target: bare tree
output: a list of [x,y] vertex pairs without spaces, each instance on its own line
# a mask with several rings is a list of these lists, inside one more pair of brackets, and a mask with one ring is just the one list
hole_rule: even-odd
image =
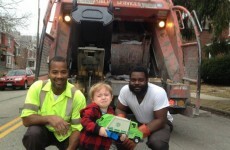
[[28,26],[28,22],[27,22],[29,17],[31,17],[31,14],[29,13],[25,13],[21,14],[17,13],[17,8],[19,3],[20,3],[24,0],[0,0],[0,30],[3,31],[8,32],[12,31],[16,31],[16,27],[26,28]]
[[21,48],[22,51],[21,52],[20,56],[18,56],[14,59],[16,59],[16,64],[18,68],[26,68],[27,64],[28,53],[28,49],[26,48]]
[[222,37],[222,31],[229,28],[230,18],[230,0],[189,0],[191,1],[185,0],[174,0],[174,3],[178,5],[181,5],[187,7],[190,11],[192,10],[196,10],[198,15],[199,20],[204,22],[207,20],[211,23],[210,26],[211,30],[213,27],[214,35],[214,42],[215,40],[219,41]]

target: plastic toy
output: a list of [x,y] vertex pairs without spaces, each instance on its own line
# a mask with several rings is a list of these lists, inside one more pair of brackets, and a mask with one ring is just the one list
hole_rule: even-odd
[[129,120],[125,118],[120,117],[112,115],[113,114],[106,114],[101,117],[101,118],[96,121],[98,125],[106,128],[107,130],[108,137],[113,138],[111,139],[117,140],[119,136],[119,134],[126,134],[130,140],[131,138],[135,143],[139,143],[142,139],[143,137],[143,133],[139,131],[138,126],[138,125],[136,122]]

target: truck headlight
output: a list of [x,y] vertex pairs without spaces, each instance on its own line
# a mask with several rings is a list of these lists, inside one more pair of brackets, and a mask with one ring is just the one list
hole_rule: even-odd
[[164,28],[165,26],[165,21],[160,21],[159,20],[158,25],[160,28]]
[[67,15],[64,15],[64,21],[66,22],[70,22],[71,20],[71,18],[69,14],[65,14]]

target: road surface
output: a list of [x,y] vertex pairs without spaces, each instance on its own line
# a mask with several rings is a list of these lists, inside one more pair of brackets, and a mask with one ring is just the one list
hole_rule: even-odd
[[[170,150],[228,150],[230,147],[230,119],[225,117],[219,116],[206,112],[202,112],[200,116],[192,118],[180,115],[173,115],[174,119],[174,129],[171,136],[170,143]],[[17,119],[19,115],[19,108],[23,106],[23,104],[25,97],[26,91],[20,90],[13,91],[11,90],[7,90],[5,91],[0,91],[0,111],[1,109],[0,118],[0,150],[24,150],[21,140],[26,129],[21,123],[21,119]],[[144,143],[137,145],[137,150],[149,150]],[[56,147],[50,147],[46,150],[56,150]]]

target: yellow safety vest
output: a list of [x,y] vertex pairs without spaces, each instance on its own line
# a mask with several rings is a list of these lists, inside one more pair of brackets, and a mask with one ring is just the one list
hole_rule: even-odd
[[[51,83],[49,82],[45,82],[43,81],[41,86],[41,83],[39,83],[41,88],[40,93],[37,93],[34,95],[39,94],[39,104],[35,104],[35,102],[31,103],[25,103],[23,108],[23,112],[25,109],[25,114],[22,113],[21,117],[25,117],[29,115],[31,115],[26,113],[26,111],[33,114],[37,114],[30,111],[33,111],[42,116],[51,115],[57,115],[64,119],[66,121],[72,124],[70,125],[76,127],[74,128],[80,131],[83,128],[80,124],[80,119],[73,118],[72,117],[72,113],[79,113],[77,116],[80,118],[80,114],[79,111],[81,110],[76,110],[79,112],[73,112],[73,102],[74,94],[78,94],[78,97],[82,100],[83,97],[85,102],[85,98],[82,93],[74,87],[75,86],[71,87],[70,86],[69,82],[66,89],[68,89],[60,95],[56,101],[54,100],[53,96],[53,92],[48,88],[51,88]],[[64,136],[58,135],[55,132],[54,128],[50,126],[46,126],[50,131],[54,132],[55,137],[60,141],[64,140],[71,135],[72,131],[73,131],[71,127],[69,131],[68,130],[68,134]],[[82,105],[81,109],[85,107],[85,103],[86,102],[80,104]],[[67,90],[71,88],[71,92]],[[36,89],[38,89],[38,87],[36,84]],[[66,105],[66,108],[62,107]],[[67,101],[64,99],[68,98]]]

